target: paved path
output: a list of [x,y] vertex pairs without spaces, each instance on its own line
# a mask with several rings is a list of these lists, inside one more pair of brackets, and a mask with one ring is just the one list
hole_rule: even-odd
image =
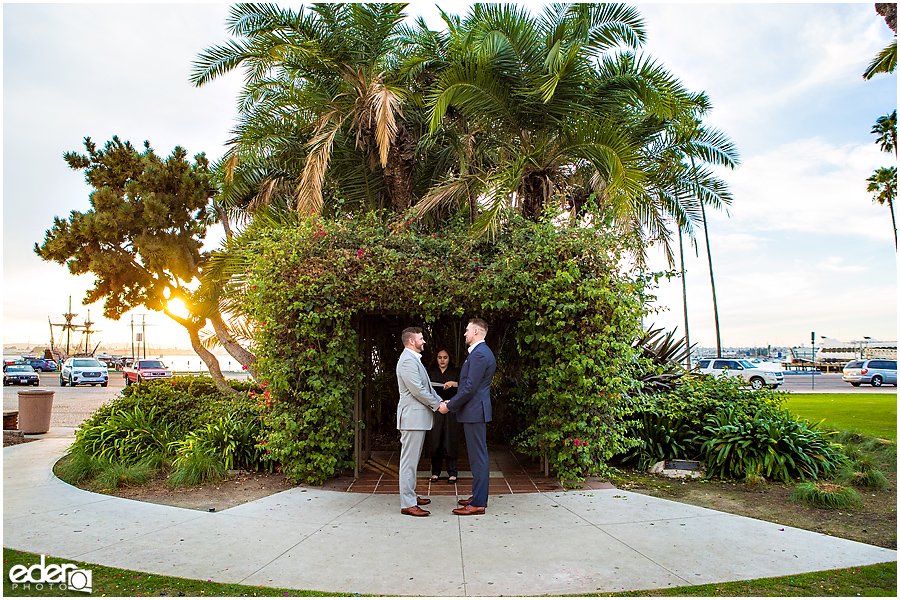
[[400,515],[396,496],[342,492],[300,487],[216,513],[162,506],[87,492],[63,483],[50,470],[72,440],[69,433],[54,437],[3,449],[3,543],[6,547],[150,573],[230,583],[365,594],[443,596],[555,595],[649,589],[776,576],[897,560],[895,551],[616,489],[575,492],[550,492],[492,496],[485,516],[457,517],[450,513],[456,497],[434,496],[428,519]]

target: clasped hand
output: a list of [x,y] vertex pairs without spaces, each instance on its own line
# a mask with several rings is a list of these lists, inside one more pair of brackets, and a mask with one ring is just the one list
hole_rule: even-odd
[[442,401],[438,410],[441,414],[447,414],[449,411],[449,409],[446,401]]

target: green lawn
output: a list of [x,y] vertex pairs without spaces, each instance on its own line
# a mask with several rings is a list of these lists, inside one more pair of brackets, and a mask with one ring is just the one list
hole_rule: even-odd
[[825,419],[824,425],[830,428],[858,432],[890,440],[897,441],[897,398],[895,394],[872,393],[846,394],[816,394],[790,393],[787,398],[785,405],[794,414],[813,422]]
[[[101,566],[74,560],[46,557],[47,564],[74,563],[78,568],[92,570],[92,594],[77,591],[53,589],[47,584],[38,589],[36,585],[14,587],[9,580],[9,569],[14,565],[30,566],[40,563],[40,556],[3,547],[4,573],[3,596],[19,597],[77,596],[81,598],[107,596],[125,597],[156,596],[178,597],[247,596],[275,597],[294,596],[361,596],[354,593],[337,593],[216,583],[211,581],[193,580]],[[845,568],[773,578],[662,589],[596,594],[590,596],[797,596],[803,597],[824,596],[840,597],[853,596],[878,596],[897,597],[897,562],[859,567]]]

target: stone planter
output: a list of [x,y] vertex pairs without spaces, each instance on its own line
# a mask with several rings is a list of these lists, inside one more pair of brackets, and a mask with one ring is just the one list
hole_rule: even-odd
[[19,429],[24,434],[40,434],[49,432],[53,400],[55,392],[51,390],[36,389],[32,390],[18,390],[18,421]]

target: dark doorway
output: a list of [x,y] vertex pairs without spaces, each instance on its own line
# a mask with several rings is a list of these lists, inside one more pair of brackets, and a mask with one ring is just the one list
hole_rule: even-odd
[[[429,368],[439,348],[447,349],[456,367],[461,367],[467,356],[464,334],[468,319],[443,318],[427,323],[407,315],[360,315],[357,323],[359,355],[365,370],[364,380],[356,395],[354,408],[355,436],[354,454],[356,476],[375,451],[399,450],[399,436],[396,424],[396,412],[399,394],[395,371],[397,361],[403,349],[400,338],[403,328],[415,326],[423,328],[426,344],[422,362]],[[497,357],[498,369],[492,388],[493,421],[488,430],[490,443],[509,444],[521,429],[521,419],[516,400],[520,379],[516,374],[521,372],[522,359],[516,351],[514,343],[507,343],[514,331],[514,323],[498,321],[490,324],[487,343]]]

